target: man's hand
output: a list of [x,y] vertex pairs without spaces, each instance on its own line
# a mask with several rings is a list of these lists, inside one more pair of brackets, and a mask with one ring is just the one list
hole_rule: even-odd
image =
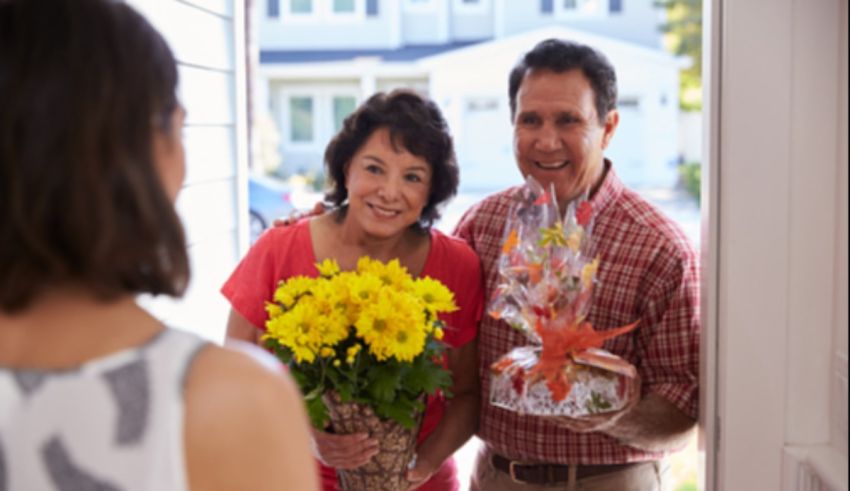
[[317,202],[311,210],[307,211],[301,211],[293,210],[289,216],[285,217],[280,217],[273,220],[273,227],[283,227],[291,225],[306,217],[311,217],[320,215],[325,212],[325,205],[321,202]]
[[622,417],[628,413],[636,406],[640,399],[641,385],[639,377],[634,377],[629,384],[628,392],[629,404],[617,412],[609,412],[584,416],[576,418],[557,416],[543,417],[548,421],[577,433],[586,433],[598,431],[604,432],[605,430],[614,426]]
[[341,435],[332,434],[312,429],[313,451],[318,459],[327,466],[340,469],[354,469],[365,464],[378,453],[379,449],[377,440],[364,433]]

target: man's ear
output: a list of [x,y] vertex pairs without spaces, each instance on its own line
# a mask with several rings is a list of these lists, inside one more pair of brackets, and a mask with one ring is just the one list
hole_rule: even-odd
[[606,149],[615,133],[619,123],[619,113],[616,109],[612,109],[607,113],[603,126],[602,149]]

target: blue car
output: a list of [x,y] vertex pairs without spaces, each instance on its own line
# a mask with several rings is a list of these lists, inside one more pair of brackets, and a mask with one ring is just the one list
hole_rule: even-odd
[[250,175],[249,180],[249,210],[250,214],[249,227],[249,237],[252,244],[260,235],[276,218],[288,216],[294,209],[292,202],[292,188],[287,184],[279,180],[270,177],[255,175]]

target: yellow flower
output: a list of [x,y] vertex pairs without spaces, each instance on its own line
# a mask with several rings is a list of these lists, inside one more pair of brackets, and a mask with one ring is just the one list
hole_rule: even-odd
[[410,362],[423,351],[426,338],[424,330],[408,324],[400,324],[401,329],[396,330],[393,336],[389,340],[387,347],[388,354],[393,357],[402,362]]
[[567,246],[571,251],[576,252],[580,249],[581,243],[581,233],[576,230],[572,231],[567,238],[566,243]]
[[355,325],[358,337],[362,338],[370,353],[380,361],[393,357],[401,361],[410,361],[423,350],[427,326],[422,305],[408,294],[389,288],[384,288],[371,304],[365,305],[360,318]]
[[305,296],[290,310],[277,317],[269,319],[266,323],[267,332],[264,338],[271,338],[276,340],[282,345],[291,349],[295,358],[298,363],[305,362],[310,363],[314,361],[322,346],[323,328],[314,306],[310,301],[304,301],[310,298]]
[[351,303],[362,305],[373,302],[382,286],[381,280],[375,275],[367,273],[349,277],[349,299]]
[[389,331],[389,324],[393,316],[392,309],[392,305],[387,301],[386,294],[377,298],[375,302],[364,306],[364,308],[355,324],[356,333],[366,344],[374,355],[380,359],[386,358],[383,348],[382,338],[386,336]]
[[562,246],[567,245],[564,236],[564,231],[562,223],[560,221],[551,227],[541,229],[541,233],[540,246]]
[[282,306],[286,309],[292,308],[296,300],[302,295],[310,291],[316,280],[305,276],[298,276],[281,283],[274,293],[274,301]]
[[438,327],[434,329],[434,338],[438,340],[442,340],[444,336],[444,332],[442,328]]
[[385,265],[379,262],[373,262],[371,272],[380,278],[384,285],[404,290],[408,290],[412,285],[413,281],[406,268],[401,265],[398,259],[393,259]]
[[583,266],[581,274],[583,288],[588,288],[591,286],[597,272],[599,263],[599,259],[595,258],[591,263],[588,263]]
[[332,357],[335,353],[335,351],[331,348],[326,346],[321,348],[320,352],[320,356],[324,358]]
[[316,268],[321,276],[327,278],[332,277],[340,273],[340,268],[336,260],[332,259],[326,259],[320,263],[316,264]]
[[452,292],[440,282],[429,277],[426,277],[415,280],[413,289],[417,297],[421,299],[425,308],[432,314],[443,312],[452,312],[458,309],[454,302],[454,297]]
[[275,303],[266,302],[265,309],[270,319],[278,316],[283,313],[283,308],[279,305]]

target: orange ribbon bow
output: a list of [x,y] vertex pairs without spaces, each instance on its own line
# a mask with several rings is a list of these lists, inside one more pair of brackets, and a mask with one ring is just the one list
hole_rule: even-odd
[[[634,329],[639,321],[617,328],[604,331],[597,331],[587,322],[582,322],[576,325],[554,327],[544,326],[538,318],[535,324],[535,329],[542,341],[542,350],[538,363],[527,373],[530,379],[541,379],[545,380],[555,402],[559,402],[565,399],[572,387],[571,372],[571,367],[575,362],[572,355],[577,355],[592,348],[600,348],[606,340],[626,333]],[[606,358],[605,363],[613,371],[621,373],[628,373],[628,363],[624,360],[616,358]],[[594,356],[582,356],[582,361],[592,361]],[[620,368],[619,364],[626,365]]]

